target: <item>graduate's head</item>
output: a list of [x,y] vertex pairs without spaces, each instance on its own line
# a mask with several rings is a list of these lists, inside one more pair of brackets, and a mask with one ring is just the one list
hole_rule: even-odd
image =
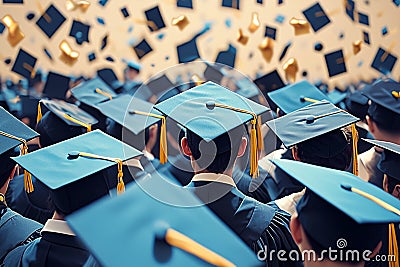
[[352,157],[352,148],[350,143],[351,135],[349,137],[346,131],[339,129],[337,129],[332,131],[297,144],[292,148],[294,159],[307,163],[340,170],[346,170],[350,166]]
[[37,124],[36,129],[40,135],[40,143],[41,147],[46,147],[85,133],[91,129],[91,125],[96,124],[97,120],[89,114],[72,104],[70,104],[60,100],[41,100],[39,105],[48,109],[49,111],[44,114]]
[[9,150],[0,155],[0,189],[3,188],[5,184],[7,184],[10,179],[14,176],[13,173],[16,169],[16,163],[11,158],[19,155],[19,152],[14,148],[13,148]]
[[[316,258],[304,259],[311,261],[319,260],[358,264],[367,261],[378,253],[384,239],[385,230],[390,223],[396,223],[400,221],[400,202],[395,198],[374,185],[367,183],[350,173],[290,160],[272,160],[276,166],[307,188],[304,195],[297,204],[296,211],[293,215],[290,225],[292,236],[302,252],[315,253]],[[395,233],[391,232],[391,242],[395,241]]]

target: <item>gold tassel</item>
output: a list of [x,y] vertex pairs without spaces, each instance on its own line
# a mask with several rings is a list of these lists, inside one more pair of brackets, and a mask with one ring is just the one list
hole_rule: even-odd
[[80,121],[72,117],[67,114],[63,114],[64,118],[81,126],[86,128],[88,133],[89,132],[91,131],[91,125]]
[[[34,191],[34,188],[31,175],[28,171],[24,170],[24,187],[27,193],[30,193]],[[21,155],[25,155],[28,154],[28,147],[26,142],[25,139],[22,143]]]
[[118,159],[114,160],[117,162],[118,166],[118,175],[117,194],[119,195],[125,192],[125,187],[123,179],[123,173],[122,166],[123,168],[122,161],[123,160]]
[[398,267],[399,265],[398,245],[397,240],[395,227],[393,223],[392,223],[390,224],[389,225],[389,242],[388,246],[389,248],[388,254],[390,255],[394,255],[395,259],[395,261],[390,261],[389,263],[389,267]]
[[164,117],[160,120],[162,121],[161,125],[160,136],[160,162],[161,164],[165,164],[166,163],[168,159],[167,142],[166,122],[166,121],[165,117]]
[[259,152],[263,151],[264,149],[264,142],[263,137],[261,131],[261,116],[258,116],[257,123],[257,145]]
[[95,92],[109,98],[111,100],[113,99],[112,95],[98,88],[97,89],[96,87]]
[[301,101],[306,102],[317,103],[320,101],[310,98],[306,97],[302,97],[301,100]]
[[352,134],[352,142],[353,160],[353,174],[357,176],[358,176],[358,145],[357,147],[358,141],[358,132],[355,124],[352,124],[351,128]]
[[258,177],[259,173],[258,172],[258,156],[257,137],[257,120],[254,119],[251,121],[252,127],[250,134],[250,174],[252,178]]
[[42,118],[41,103],[39,100],[37,111],[37,125]]

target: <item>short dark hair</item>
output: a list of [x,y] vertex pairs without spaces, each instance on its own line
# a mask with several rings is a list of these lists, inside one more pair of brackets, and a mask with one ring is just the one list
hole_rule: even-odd
[[245,136],[245,129],[242,125],[230,131],[221,135],[209,142],[207,142],[195,133],[189,130],[186,131],[187,142],[192,154],[198,165],[202,170],[206,170],[213,173],[222,173],[233,167],[238,152],[240,147],[242,137]]
[[13,148],[9,150],[0,155],[0,188],[4,186],[4,185],[7,181],[12,171],[16,164],[16,162],[11,159],[11,157],[18,156],[18,153],[17,153],[15,148]]
[[396,186],[400,184],[400,181],[397,179],[391,176],[386,174],[388,186],[388,192],[389,190],[388,194],[389,192],[391,195],[394,190]]
[[[113,120],[108,118],[106,122],[107,125],[106,130],[107,133],[115,138],[128,144],[134,147],[139,150],[144,150],[147,143],[149,139],[149,127],[148,127],[143,131],[136,135],[134,134],[130,131],[125,128],[124,128],[118,123]],[[159,128],[160,130],[160,125]]]

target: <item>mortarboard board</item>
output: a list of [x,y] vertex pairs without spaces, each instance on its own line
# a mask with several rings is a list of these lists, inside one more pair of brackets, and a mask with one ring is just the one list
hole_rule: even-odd
[[192,0],[177,0],[177,7],[186,8],[193,9],[193,5]]
[[24,3],[23,0],[3,0],[3,4],[22,4]]
[[346,103],[346,108],[350,114],[351,114],[363,120],[364,120],[367,114],[369,105],[368,104],[368,98],[362,94],[362,91],[355,91],[354,93],[350,94],[350,95],[346,100],[345,105]]
[[[261,140],[256,140],[260,135],[256,133],[260,129],[257,129],[258,116],[270,110],[269,109],[235,93],[226,88],[212,82],[206,82],[171,98],[157,104],[155,108],[187,129],[196,134],[202,139],[208,143],[220,136],[250,121],[253,127],[250,137],[252,145],[251,149],[251,165],[255,162],[259,161],[254,153],[262,146]],[[250,174],[254,176],[257,172],[257,166],[250,167]],[[232,148],[230,146],[222,148],[223,144],[221,144],[221,149],[227,151]],[[201,116],[195,115],[200,113]]]
[[370,37],[368,32],[364,31],[363,32],[363,39],[364,43],[365,43],[369,45],[370,45]]
[[89,44],[89,37],[90,25],[86,24],[76,20],[74,20],[71,27],[69,35],[70,36],[75,38],[76,42],[78,45],[82,45],[84,42],[88,42]]
[[176,90],[179,92],[175,87],[174,85],[166,75],[162,75],[158,77],[152,79],[146,84],[147,86],[153,94],[159,97],[160,96],[171,90],[175,89]]
[[123,83],[118,80],[118,78],[112,68],[103,68],[98,70],[97,71],[97,76],[103,80],[108,86],[114,90],[116,90],[120,89],[123,85]]
[[266,93],[270,98],[280,109],[282,111],[287,114],[301,108],[309,105],[309,104],[323,100],[330,100],[328,97],[312,84],[305,80],[288,85],[278,90]]
[[224,75],[220,69],[215,66],[210,64],[206,64],[207,66],[203,74],[205,80],[207,81],[211,81],[219,84],[224,76]]
[[236,48],[231,44],[230,43],[228,49],[224,51],[220,51],[217,56],[215,62],[218,63],[226,65],[232,68],[234,68],[235,64],[236,54]]
[[346,14],[347,14],[352,21],[356,20],[355,19],[354,15],[355,13],[355,2],[352,0],[346,0],[345,3]]
[[[281,160],[272,160],[272,162],[289,175],[307,187],[306,193],[298,203],[296,208],[298,214],[298,218],[307,235],[324,249],[330,247],[338,247],[337,240],[342,239],[346,240],[346,250],[354,250],[363,251],[368,250],[372,251],[382,239],[384,231],[384,226],[390,223],[396,223],[400,221],[400,203],[397,199],[375,186],[362,180],[358,177],[346,172],[312,165],[291,160]],[[314,227],[317,225],[323,225],[326,227]]]
[[342,73],[347,72],[345,58],[342,50],[338,50],[327,54],[325,54],[325,58],[327,69],[328,69],[329,77],[332,77],[338,75]]
[[107,4],[108,0],[100,0],[98,1],[99,5],[103,6],[103,7]]
[[116,96],[115,92],[104,82],[99,78],[95,78],[88,81],[81,83],[75,87],[71,91],[73,96],[81,102],[87,105],[92,107],[96,107],[96,104],[112,99]]
[[285,57],[287,53],[289,48],[291,47],[292,43],[290,40],[289,42],[287,42],[283,49],[282,50],[282,51],[279,58],[279,62],[281,62],[284,57]]
[[[126,193],[109,201],[102,200],[86,209],[67,217],[68,224],[99,262],[105,266],[128,266],[132,264],[132,257],[139,265],[148,266],[164,265],[169,266],[209,266],[213,265],[228,266],[258,266],[266,263],[257,260],[253,252],[223,223],[186,188],[178,187],[166,182],[164,177],[154,172],[151,177],[140,182],[140,186],[130,186]],[[224,246],[215,240],[228,240],[230,246]],[[103,218],[97,223],[91,226],[88,222],[94,220],[98,221],[98,218]],[[116,231],[108,231],[110,225],[116,226]],[[213,261],[209,260],[210,250],[214,257]],[[181,237],[178,243],[173,242],[177,236]],[[158,199],[169,199],[167,203]],[[105,233],[99,236],[98,232]],[[151,194],[146,192],[151,189]],[[118,250],[119,256],[115,257]],[[150,210],[150,214],[145,215]]]
[[19,51],[17,56],[14,62],[13,66],[11,70],[16,73],[26,78],[26,79],[30,79],[31,77],[35,76],[35,71],[34,69],[36,64],[37,58],[33,56],[21,48]]
[[44,87],[43,94],[50,98],[63,99],[65,99],[67,91],[69,90],[70,81],[70,77],[65,76],[61,74],[53,72],[49,72],[47,78],[46,82]]
[[222,6],[224,7],[228,7],[236,9],[238,9],[239,11],[240,7],[240,0],[222,0]]
[[272,27],[266,26],[265,28],[265,32],[264,37],[268,37],[274,40],[276,40],[276,35],[277,29]]
[[390,53],[390,51],[386,51],[382,48],[380,46],[371,65],[371,67],[375,69],[385,75],[391,72],[394,66],[397,61],[397,57]]
[[[39,100],[39,99],[33,97],[27,96],[21,96],[23,95],[19,96],[21,104],[21,117],[27,117],[31,119],[34,121],[36,117],[37,113],[37,107]],[[31,123],[31,125],[34,125],[34,123]]]
[[96,58],[96,54],[94,52],[90,52],[88,55],[88,59],[90,63],[91,62],[95,60]]
[[120,10],[122,14],[124,17],[125,18],[129,17],[130,15],[128,9],[126,7],[122,7],[124,8],[120,8],[122,9]]
[[[279,118],[267,122],[268,127],[273,131],[287,148],[291,148],[295,145],[323,135],[342,128],[359,121],[360,120],[345,111],[338,108],[332,104],[326,101],[322,101],[307,106]],[[344,150],[348,143],[344,133],[340,132],[338,134],[334,133],[328,136],[330,138],[320,138],[312,148],[312,153],[324,158],[331,158]]]
[[39,28],[45,33],[48,38],[52,38],[52,37],[65,21],[66,19],[62,13],[52,4],[47,8],[47,9],[43,15],[38,19],[36,23]]
[[335,89],[328,92],[327,95],[331,101],[330,102],[336,105],[340,104],[343,100],[344,101],[347,95],[347,93],[340,90],[336,88]]
[[369,26],[369,16],[366,14],[359,12],[358,13],[358,20],[360,24],[363,24]]
[[[38,105],[44,105],[48,110],[54,114],[60,119],[67,125],[77,127],[82,127],[86,128],[89,133],[93,127],[92,126],[99,122],[92,116],[75,105],[66,102],[61,100],[48,100],[42,99]],[[40,115],[37,120],[40,121]]]
[[177,46],[177,52],[179,63],[187,63],[195,60],[201,57],[200,56],[197,46],[196,42],[197,38],[195,37],[188,41]]
[[66,214],[68,214],[88,204],[94,200],[109,193],[106,178],[101,175],[96,175],[103,170],[118,164],[118,192],[124,191],[122,167],[122,162],[143,154],[136,149],[117,140],[98,130],[96,130],[36,151],[30,154],[19,157],[13,159],[24,168],[32,172],[32,174],[52,191],[52,199],[57,209]]
[[362,92],[362,94],[372,101],[368,109],[368,114],[370,118],[377,122],[382,126],[391,129],[400,129],[400,83],[390,79],[388,80],[379,80],[374,83],[370,86],[365,88]]
[[270,108],[275,111],[277,110],[277,106],[275,104],[270,98],[267,93],[276,90],[285,86],[285,85],[282,79],[277,70],[275,70],[261,77],[257,78],[254,82],[265,96]]
[[317,32],[331,22],[329,18],[322,8],[320,4],[318,2],[313,5],[307,9],[303,11],[304,16],[305,16],[310,24],[314,31],[315,32]]
[[151,32],[157,31],[161,29],[166,27],[158,5],[153,8],[149,9],[145,11],[145,15],[148,22],[148,27]]
[[384,36],[388,34],[388,29],[385,25],[384,28],[383,26],[381,30],[382,36]]
[[152,48],[150,45],[147,41],[146,39],[142,39],[139,43],[134,46],[133,47],[134,50],[139,60],[140,60],[145,56],[154,50]]
[[130,60],[128,61],[124,61],[126,64],[128,68],[135,70],[138,72],[140,72],[141,68],[141,65],[138,63],[134,61]]
[[5,29],[6,28],[4,24],[0,21],[0,34],[2,34]]

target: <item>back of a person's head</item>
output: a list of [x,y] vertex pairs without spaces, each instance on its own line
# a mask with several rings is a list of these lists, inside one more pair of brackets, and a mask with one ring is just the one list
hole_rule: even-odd
[[131,146],[132,146],[141,151],[144,150],[147,143],[149,139],[149,127],[147,128],[143,131],[136,135],[129,130],[124,128],[118,123],[113,120],[108,118],[106,124],[107,122],[106,133],[107,133],[117,139]]
[[189,130],[186,131],[187,142],[193,157],[201,170],[206,170],[213,173],[222,173],[232,168],[236,159],[240,146],[242,137],[245,136],[245,130],[242,124],[241,126],[219,136],[211,141],[207,142],[195,133]]
[[18,156],[18,153],[14,148],[7,151],[0,155],[0,188],[2,188],[7,181],[10,176],[12,171],[16,164],[11,158],[11,157]]
[[86,132],[86,128],[78,126],[71,126],[67,124],[55,114],[49,111],[43,116],[39,122],[36,127],[36,131],[40,134],[40,143],[42,147],[46,147],[57,143],[77,136],[82,134]]
[[339,129],[327,133],[300,143],[296,145],[297,154],[301,162],[307,163],[320,166],[325,167],[331,168],[339,170],[346,170],[350,166],[352,157],[352,148],[350,144],[349,137],[347,132]]

